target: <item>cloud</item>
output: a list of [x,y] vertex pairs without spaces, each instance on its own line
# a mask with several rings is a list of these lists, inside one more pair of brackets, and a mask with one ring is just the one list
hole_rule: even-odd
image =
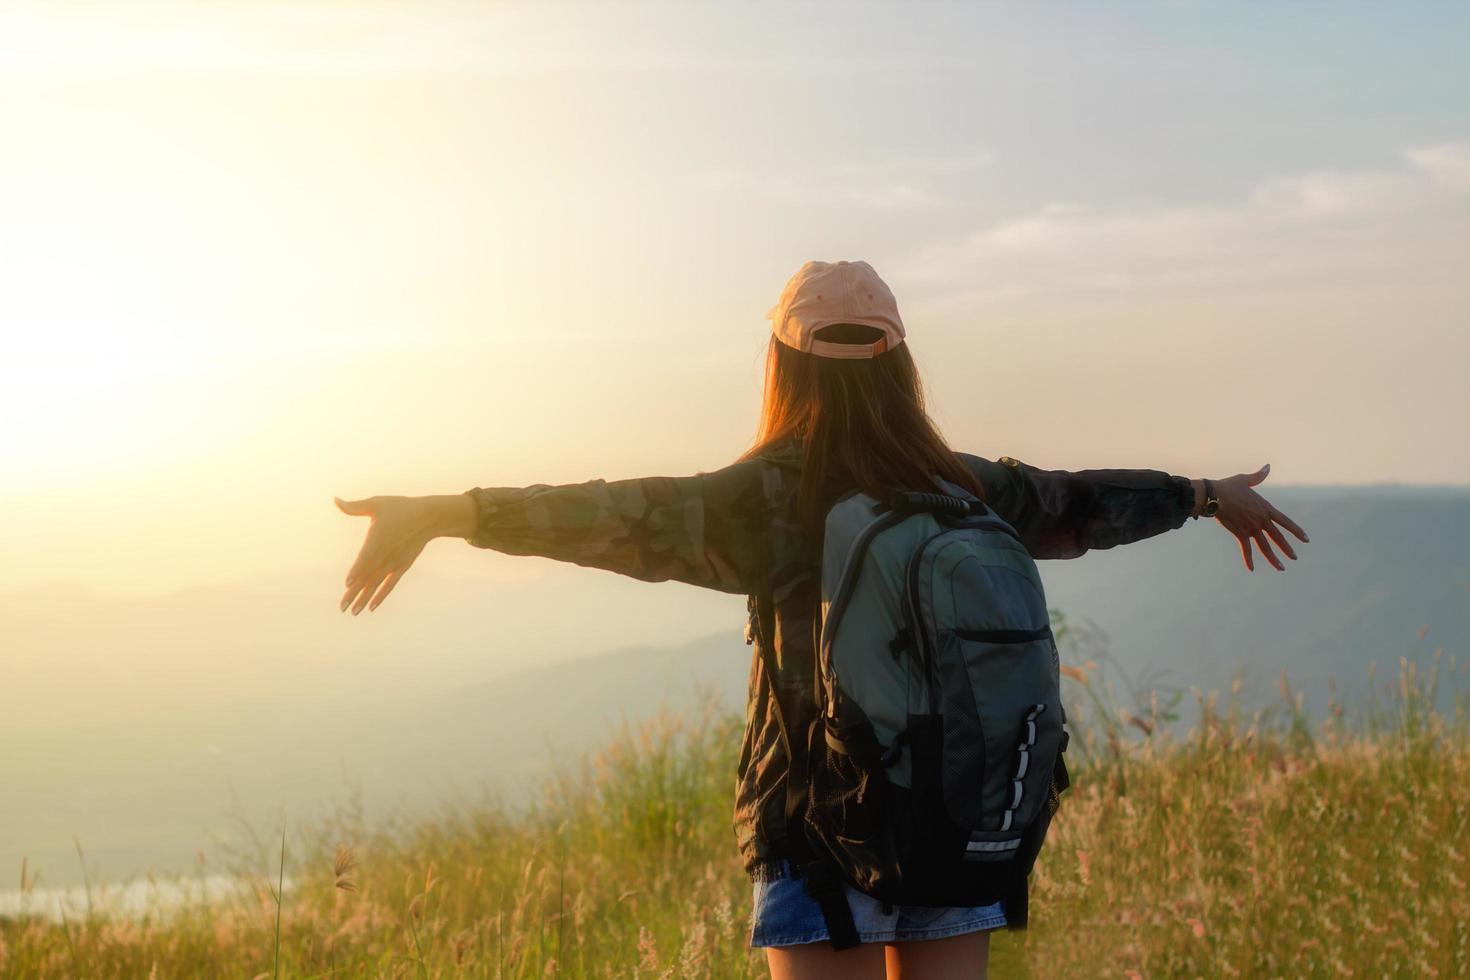
[[1335,280],[1351,291],[1356,277],[1410,268],[1463,277],[1452,270],[1470,239],[1470,139],[1404,149],[1400,166],[1391,169],[1350,171],[1326,170],[1262,180],[1235,204],[1112,208],[1053,203],[1028,214],[986,226],[965,237],[924,247],[897,268],[906,281],[921,285],[928,302],[1005,300],[1041,293],[1100,293],[1142,289],[1191,289]]
[[1430,176],[1444,186],[1463,193],[1470,192],[1470,140],[1408,149],[1406,153],[1409,162],[1419,171]]

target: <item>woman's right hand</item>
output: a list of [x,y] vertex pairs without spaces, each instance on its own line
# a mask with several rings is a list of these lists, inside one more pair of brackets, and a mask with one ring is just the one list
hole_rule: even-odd
[[1247,571],[1254,571],[1253,544],[1277,571],[1286,568],[1267,542],[1274,541],[1291,560],[1298,559],[1295,550],[1282,532],[1283,527],[1305,543],[1309,540],[1304,530],[1252,488],[1265,480],[1270,470],[1269,462],[1256,472],[1237,474],[1216,481],[1216,495],[1221,504],[1215,519],[1238,539]]
[[371,517],[371,523],[361,549],[345,580],[346,590],[338,608],[345,612],[351,605],[353,615],[360,613],[365,606],[370,612],[384,601],[430,541],[439,536],[467,536],[473,533],[476,513],[475,500],[464,494],[419,497],[399,496],[376,496],[350,502],[334,498],[339,509],[349,515]]

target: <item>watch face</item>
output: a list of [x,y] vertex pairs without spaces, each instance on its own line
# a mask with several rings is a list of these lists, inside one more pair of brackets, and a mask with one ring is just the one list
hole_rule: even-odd
[[1201,512],[1203,516],[1214,516],[1217,512],[1219,508],[1219,501],[1214,498],[1207,500]]

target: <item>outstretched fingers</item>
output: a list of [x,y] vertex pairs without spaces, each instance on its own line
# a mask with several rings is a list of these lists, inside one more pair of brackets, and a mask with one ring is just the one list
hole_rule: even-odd
[[1251,540],[1250,536],[1238,533],[1237,536],[1241,549],[1244,563],[1248,571],[1253,571],[1254,567]]
[[378,584],[392,569],[384,563],[382,556],[365,544],[362,552],[347,576],[345,592],[339,607],[344,612],[355,603],[354,616],[359,611],[363,603],[372,596],[374,590]]
[[364,577],[356,598],[352,605],[351,611],[354,616],[358,615],[367,605],[380,585],[391,573],[392,569],[380,567]]
[[402,580],[405,570],[395,570],[386,577],[367,607],[369,612],[373,611],[383,602],[396,586],[398,582]]
[[1285,566],[1270,547],[1264,531],[1258,529],[1251,535],[1263,555],[1273,567],[1280,571],[1285,571]]
[[373,567],[350,582],[340,604],[341,611],[346,611],[351,605],[353,616],[366,609],[371,612],[384,602],[414,563],[421,549],[410,552],[400,552],[388,559],[377,563]]
[[1287,556],[1293,560],[1297,560],[1297,556],[1289,541],[1287,539],[1276,526],[1275,524],[1268,520],[1265,524],[1263,529],[1266,533]]
[[364,592],[369,580],[375,580],[375,573],[357,577],[350,581],[338,608],[344,612],[361,596],[365,598],[371,595],[371,591]]
[[1280,524],[1305,543],[1310,540],[1303,529],[1278,509],[1273,506],[1270,510],[1269,515],[1272,520]]
[[360,581],[367,566],[368,550],[366,542],[344,578],[344,585],[351,590],[355,583]]
[[[365,541],[354,562],[344,577],[344,585],[351,591],[355,581],[360,580],[370,560],[372,550],[370,533],[369,539]],[[370,516],[376,524],[376,510],[373,504],[374,498],[366,498],[356,501],[345,501],[334,496],[334,501],[343,513],[354,516]],[[345,610],[347,603],[345,596],[341,607]]]

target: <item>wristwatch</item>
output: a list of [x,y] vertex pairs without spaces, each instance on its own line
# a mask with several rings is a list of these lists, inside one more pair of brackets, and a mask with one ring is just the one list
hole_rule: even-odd
[[1203,479],[1205,500],[1199,516],[1210,517],[1215,516],[1221,504],[1215,494],[1214,483],[1211,479]]

